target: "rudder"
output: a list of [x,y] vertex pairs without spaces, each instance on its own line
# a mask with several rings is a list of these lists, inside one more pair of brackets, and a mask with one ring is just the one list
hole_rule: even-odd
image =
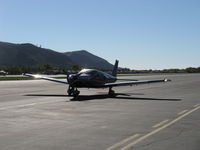
[[113,68],[112,75],[116,77],[117,76],[118,66],[119,61],[117,60],[116,59],[115,64]]

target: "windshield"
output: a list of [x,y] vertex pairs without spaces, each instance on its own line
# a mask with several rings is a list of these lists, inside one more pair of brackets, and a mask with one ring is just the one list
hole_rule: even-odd
[[90,74],[93,75],[97,73],[97,71],[93,69],[83,69],[77,74],[84,74],[82,73],[86,74]]

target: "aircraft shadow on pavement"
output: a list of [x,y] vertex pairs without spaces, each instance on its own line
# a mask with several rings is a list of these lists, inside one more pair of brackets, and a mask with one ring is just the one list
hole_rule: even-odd
[[[136,97],[130,96],[132,95],[145,95],[140,93],[138,94],[139,93],[134,94],[133,92],[131,95],[130,94],[121,93],[117,93],[113,96],[109,96],[108,94],[89,95],[80,95],[76,98],[73,98],[73,97],[69,100],[76,101],[81,101],[98,100],[106,99],[110,98],[114,99],[131,100],[145,100],[149,101],[147,100],[158,101],[181,101],[181,99],[172,99],[164,98],[166,99],[162,98],[156,98],[140,97]],[[72,96],[64,95],[48,94],[28,94],[24,96],[35,96],[52,97],[70,97]]]
[[181,101],[181,99],[171,99],[155,98],[151,98],[145,97],[147,98],[141,97],[133,97],[129,95],[125,94],[120,94],[116,93],[116,95],[112,97],[106,94],[104,95],[81,95],[76,98],[71,99],[71,100],[76,101],[83,101],[94,100],[98,100],[110,98],[114,99],[129,100],[146,100],[161,101]]
[[27,94],[23,96],[35,96],[38,97],[36,96],[41,97],[72,97],[67,95],[53,94]]

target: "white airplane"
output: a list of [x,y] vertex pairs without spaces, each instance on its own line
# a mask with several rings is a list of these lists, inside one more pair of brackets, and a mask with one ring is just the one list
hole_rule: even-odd
[[0,76],[1,75],[5,76],[8,75],[8,72],[6,72],[3,70],[1,70],[0,72]]

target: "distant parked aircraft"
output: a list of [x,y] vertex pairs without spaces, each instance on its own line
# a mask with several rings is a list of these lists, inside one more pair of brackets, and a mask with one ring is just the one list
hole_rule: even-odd
[[165,82],[170,81],[169,79],[165,79],[149,80],[127,80],[126,78],[126,81],[116,82],[118,80],[117,78],[118,60],[116,60],[112,73],[112,75],[98,70],[92,69],[84,69],[79,72],[80,73],[75,74],[67,75],[67,80],[64,81],[64,80],[47,77],[39,75],[27,74],[29,73],[27,73],[23,75],[42,79],[65,84],[69,84],[68,90],[67,91],[68,95],[72,96],[75,98],[79,95],[80,91],[78,91],[78,88],[109,88],[109,90],[108,94],[111,96],[115,96],[115,94],[114,90],[112,90],[113,87],[120,86],[134,85],[152,83],[161,82]]
[[0,71],[0,75],[1,75],[5,76],[9,73],[2,70]]

